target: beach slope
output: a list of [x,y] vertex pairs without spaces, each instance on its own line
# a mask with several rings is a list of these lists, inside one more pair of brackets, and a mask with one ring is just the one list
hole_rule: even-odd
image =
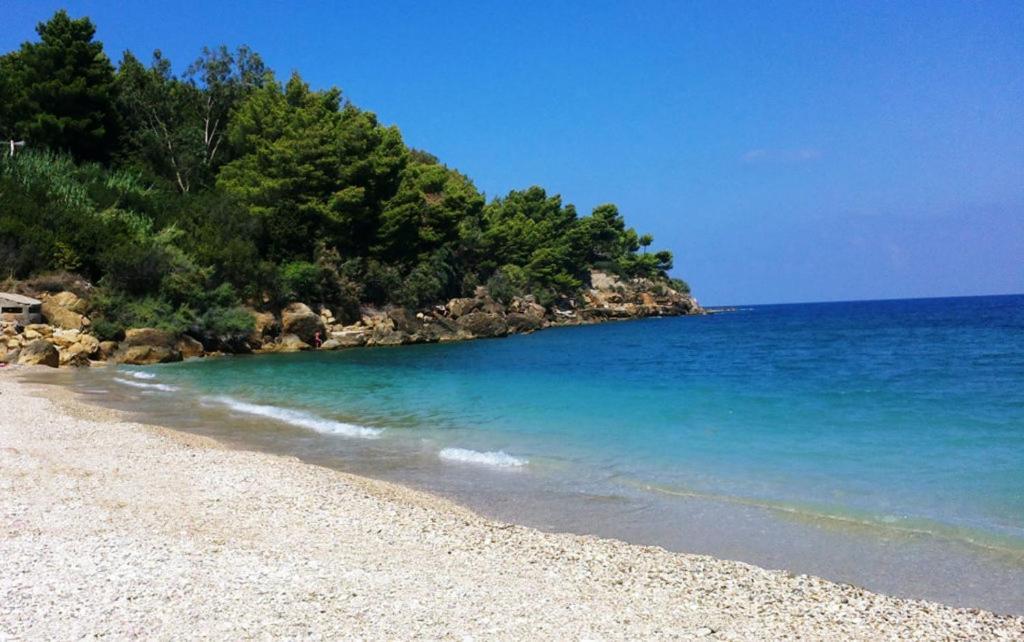
[[91,636],[237,639],[254,637],[483,638],[880,639],[1024,639],[1024,619],[883,596],[814,578],[764,570],[749,565],[587,537],[547,533],[487,520],[447,501],[390,484],[359,478],[284,457],[226,449],[207,439],[127,422],[118,413],[82,405],[64,389],[31,387],[9,372],[0,376],[0,639],[65,639]]

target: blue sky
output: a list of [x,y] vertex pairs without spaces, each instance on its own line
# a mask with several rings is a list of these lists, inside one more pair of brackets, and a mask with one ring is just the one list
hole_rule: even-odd
[[93,18],[112,60],[129,48],[145,60],[158,47],[181,69],[207,44],[250,44],[282,77],[297,68],[315,87],[339,86],[352,101],[400,127],[406,140],[468,174],[489,197],[538,183],[586,212],[599,203],[616,202],[632,225],[655,236],[655,247],[674,250],[678,270],[705,304],[754,303],[1024,292],[1024,2],[636,2],[129,2],[0,1],[0,51],[12,50],[58,7]]

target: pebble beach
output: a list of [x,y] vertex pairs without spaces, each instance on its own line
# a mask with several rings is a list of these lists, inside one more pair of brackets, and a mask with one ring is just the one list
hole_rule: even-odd
[[84,405],[63,388],[22,383],[15,368],[0,372],[0,639],[248,639],[252,638],[347,639],[585,639],[1024,640],[1024,618],[875,594],[854,586],[703,556],[680,554],[600,538],[551,533],[489,520],[439,497],[274,455],[229,449],[207,438],[130,422],[117,412]]

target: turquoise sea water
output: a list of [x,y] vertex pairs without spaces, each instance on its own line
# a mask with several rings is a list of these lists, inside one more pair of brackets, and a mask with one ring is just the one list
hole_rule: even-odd
[[594,532],[820,574],[896,592],[1024,612],[1024,340],[1024,296],[759,306],[710,317],[673,318],[556,329],[504,340],[206,360],[81,375],[80,388],[182,425],[262,448],[291,452],[317,462],[418,485],[456,497],[485,512],[554,529]]

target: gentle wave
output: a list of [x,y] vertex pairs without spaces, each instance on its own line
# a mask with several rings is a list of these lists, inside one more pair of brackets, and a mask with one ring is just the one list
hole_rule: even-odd
[[653,484],[622,478],[621,483],[651,492],[671,496],[750,506],[769,510],[797,519],[814,520],[820,523],[828,523],[895,532],[911,535],[921,535],[957,541],[993,551],[997,551],[1011,555],[1024,562],[1024,540],[1018,537],[1000,535],[979,530],[945,524],[922,518],[906,518],[889,515],[875,515],[850,511],[840,513],[826,508],[767,500],[732,496]]
[[379,429],[331,420],[307,412],[267,405],[245,402],[226,396],[206,397],[206,399],[222,404],[238,412],[272,419],[296,426],[327,434],[364,438],[374,438],[380,435],[383,431]]
[[147,383],[125,379],[119,377],[115,377],[114,380],[121,384],[137,388],[156,390],[167,392],[172,392],[178,390],[178,387],[159,383]]
[[156,377],[156,375],[152,373],[148,372],[140,371],[132,371],[131,376],[135,378],[148,380]]
[[445,448],[439,452],[439,457],[446,460],[499,467],[519,467],[526,466],[529,462],[525,459],[515,457],[501,451],[493,451],[483,452],[460,448]]

